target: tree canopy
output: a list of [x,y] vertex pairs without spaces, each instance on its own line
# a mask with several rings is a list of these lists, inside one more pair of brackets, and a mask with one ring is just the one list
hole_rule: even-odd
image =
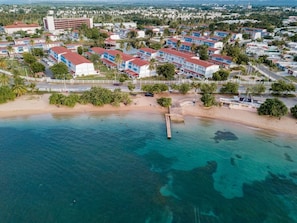
[[290,111],[293,116],[293,117],[297,118],[297,105],[296,105],[292,107],[291,107]]
[[173,64],[169,63],[165,63],[165,64],[157,66],[157,67],[156,71],[158,75],[163,76],[167,79],[170,80],[172,80],[174,78],[175,72],[175,66]]
[[213,94],[217,89],[217,85],[214,83],[209,84],[203,83],[200,85],[200,89],[202,93],[201,101],[203,102],[204,106],[208,107],[212,106],[216,104],[216,102],[215,98]]
[[225,84],[224,84],[220,90],[221,93],[225,93],[236,94],[238,93],[238,89],[239,87],[238,83],[227,82],[229,83]]
[[50,69],[53,73],[54,78],[59,79],[65,79],[67,80],[72,78],[73,77],[69,74],[68,69],[68,68],[64,63],[60,62],[60,63],[55,64],[51,67],[50,68]]
[[34,62],[38,62],[37,61],[36,57],[31,54],[31,53],[26,52],[24,53],[23,54],[23,58],[25,62],[29,64],[33,64]]
[[227,80],[230,74],[231,73],[227,70],[224,70],[222,69],[218,71],[213,73],[212,79],[216,81],[223,81]]
[[151,85],[144,85],[142,86],[142,90],[150,93],[160,93],[166,91],[168,91],[168,86],[165,84],[155,84]]
[[0,104],[5,103],[9,101],[14,100],[16,96],[15,94],[9,86],[1,86],[0,89]]
[[279,80],[276,82],[271,84],[271,90],[273,93],[274,94],[278,95],[285,94],[290,93],[288,92],[294,91],[296,90],[295,85],[292,83],[288,83],[283,80]]
[[206,93],[202,95],[201,100],[203,103],[205,107],[210,107],[216,104],[216,101],[214,95],[210,93]]
[[272,98],[274,99],[266,99],[264,103],[260,105],[260,106],[258,109],[258,114],[261,115],[267,115],[277,117],[281,117],[287,114],[288,113],[288,109],[284,103],[278,99],[276,98]]
[[45,67],[42,63],[38,62],[35,62],[30,65],[32,66],[30,66],[33,72],[33,73],[44,72],[45,71]]
[[162,97],[158,99],[157,98],[157,103],[163,107],[167,107],[171,106],[172,100],[173,99],[169,98]]
[[183,83],[179,85],[178,89],[181,94],[185,94],[189,92],[188,91],[191,89],[191,85],[187,83]]

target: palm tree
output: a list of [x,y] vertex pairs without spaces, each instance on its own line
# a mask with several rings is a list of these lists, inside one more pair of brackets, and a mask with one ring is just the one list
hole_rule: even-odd
[[195,89],[195,93],[197,93],[198,88],[200,88],[200,83],[196,82],[192,82],[191,85],[191,87]]
[[193,42],[191,46],[191,50],[194,54],[196,50],[196,44],[194,43]]
[[28,90],[32,93],[36,91],[38,91],[38,89],[36,87],[36,83],[31,83],[28,85],[29,89]]
[[17,84],[18,85],[14,85],[12,89],[12,90],[15,94],[17,97],[18,97],[26,93],[27,91],[27,89],[25,85]]
[[131,49],[131,43],[129,41],[126,45],[126,51],[130,51]]
[[1,58],[0,61],[0,69],[6,69],[7,67],[7,63],[4,58]]
[[181,45],[181,40],[177,40],[176,45],[177,50],[179,50],[179,49]]
[[155,69],[156,64],[156,60],[153,58],[151,58],[149,62],[149,67],[148,68],[150,71],[150,77],[151,75],[151,71]]
[[122,49],[123,51],[124,48],[124,44],[125,46],[124,41],[121,41],[119,46],[121,50]]
[[122,58],[120,54],[116,54],[115,59],[115,63],[117,64],[117,68],[119,71],[120,67],[120,66],[122,62]]
[[30,49],[33,56],[33,49],[34,43],[34,39],[30,39],[30,44],[31,48]]
[[7,47],[8,56],[11,57],[11,55],[14,51],[14,48],[10,45],[8,46]]
[[51,40],[49,36],[50,35],[46,35],[45,39],[45,43],[48,44],[52,41]]
[[7,75],[3,74],[0,76],[0,84],[1,86],[5,86],[9,84],[9,77]]

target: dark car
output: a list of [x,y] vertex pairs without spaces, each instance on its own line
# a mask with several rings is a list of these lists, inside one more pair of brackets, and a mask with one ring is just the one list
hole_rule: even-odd
[[154,94],[149,92],[146,92],[145,95],[147,97],[154,97]]

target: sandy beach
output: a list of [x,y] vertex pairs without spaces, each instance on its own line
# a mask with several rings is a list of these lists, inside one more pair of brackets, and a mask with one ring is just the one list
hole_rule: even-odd
[[[66,114],[96,112],[127,112],[132,111],[152,113],[167,113],[169,109],[163,108],[156,103],[156,97],[145,97],[142,95],[133,96],[131,105],[123,105],[116,107],[110,105],[106,105],[102,107],[96,107],[92,105],[77,105],[73,108],[67,108],[69,107],[51,105],[48,103],[50,94],[45,94],[43,95],[26,95],[16,99],[15,101],[0,105],[0,118],[5,118],[21,116],[26,116],[49,113],[54,114]],[[172,98],[173,104],[179,106],[179,111],[182,115],[215,119],[239,123],[252,127],[270,130],[285,133],[297,135],[297,120],[288,115],[280,119],[272,117],[262,116],[258,115],[255,109],[248,110],[232,109],[225,107],[219,107],[205,108],[198,99],[194,106],[192,102],[194,96],[190,95],[184,96],[171,94],[170,97]]]

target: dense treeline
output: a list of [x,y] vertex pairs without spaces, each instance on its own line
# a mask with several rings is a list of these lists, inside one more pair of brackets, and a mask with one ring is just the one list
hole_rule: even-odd
[[128,93],[123,92],[122,93],[120,89],[116,89],[113,91],[100,87],[92,87],[89,91],[85,91],[84,93],[80,95],[76,94],[71,94],[68,96],[58,93],[54,93],[50,96],[49,100],[49,104],[62,105],[70,107],[75,107],[76,103],[85,104],[92,104],[96,106],[102,106],[106,104],[110,104],[115,106],[119,106],[121,102],[122,103],[126,105],[131,103],[131,100]]
[[4,10],[1,12],[0,13],[0,19],[1,17],[0,25],[4,26],[7,25],[12,24],[16,21],[21,21],[25,23],[37,23],[41,25],[43,25],[43,23],[42,18],[46,16],[48,11],[50,8],[46,6],[36,6],[32,7],[32,9],[29,14],[25,12],[25,8],[18,8],[16,12],[14,13],[11,12],[11,13],[8,12],[9,10],[7,5],[7,10],[4,6]]

